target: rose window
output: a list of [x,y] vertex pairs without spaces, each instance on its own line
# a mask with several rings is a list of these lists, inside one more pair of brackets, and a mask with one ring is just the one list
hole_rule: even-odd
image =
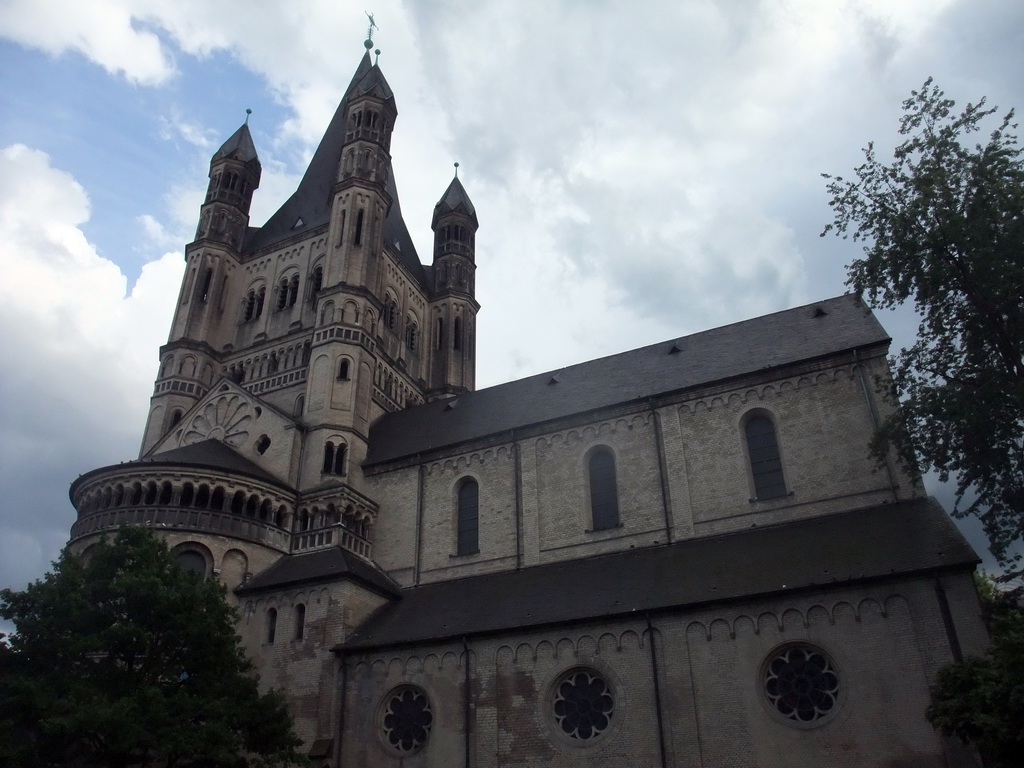
[[383,717],[383,729],[387,744],[400,752],[409,753],[420,749],[425,743],[429,734],[433,719],[428,698],[420,688],[406,687],[393,694],[386,706]]
[[784,649],[772,658],[765,667],[764,685],[767,698],[781,716],[795,722],[806,724],[818,721],[830,715],[836,707],[839,693],[839,678],[832,662],[821,649],[807,645],[794,645]]
[[606,681],[594,670],[574,670],[562,678],[556,687],[553,704],[553,710],[556,722],[563,732],[571,738],[581,741],[587,741],[595,738],[608,729],[614,709],[614,699]]

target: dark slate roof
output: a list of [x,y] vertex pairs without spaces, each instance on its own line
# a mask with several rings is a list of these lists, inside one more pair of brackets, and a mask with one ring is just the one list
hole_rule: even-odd
[[953,566],[970,567],[980,560],[934,499],[916,500],[809,519],[708,538],[692,539],[672,544],[405,589],[400,601],[380,611],[342,647],[359,649],[411,643],[539,626],[745,599],[808,588],[823,588],[860,580],[891,577]]
[[[345,138],[345,110],[349,98],[379,88],[387,99],[394,98],[391,89],[378,66],[371,63],[369,53],[365,53],[357,70],[295,192],[261,228],[250,228],[244,248],[248,253],[271,246],[298,233],[312,230],[329,222],[330,190],[335,182]],[[384,225],[384,241],[396,249],[400,261],[421,284],[428,287],[415,247],[403,219],[393,172],[389,170],[386,190],[393,200]],[[301,220],[301,225],[295,226]]]
[[371,425],[367,466],[382,463],[614,405],[636,401],[865,346],[888,343],[889,337],[868,308],[853,295],[842,296],[592,361],[386,415]]
[[435,206],[432,219],[432,227],[436,226],[439,217],[448,212],[458,211],[459,207],[477,223],[477,219],[475,209],[469,197],[457,176],[456,176]]
[[255,161],[259,164],[257,153],[248,125],[244,123],[232,136],[227,139],[213,157],[214,160],[227,157],[236,154],[239,159],[245,162]]
[[307,553],[290,555],[284,557],[236,589],[237,593],[242,594],[278,588],[313,581],[335,580],[345,578],[356,580],[387,596],[397,596],[400,592],[398,585],[379,569],[355,555],[339,547],[333,547]]
[[217,439],[208,439],[193,444],[146,456],[140,459],[127,463],[127,465],[150,465],[154,464],[210,467],[250,476],[282,486],[281,480],[239,454],[229,446]]
[[197,443],[146,456],[136,460],[94,469],[82,475],[72,483],[69,493],[73,499],[76,487],[84,480],[94,474],[107,472],[119,468],[150,467],[154,465],[202,468],[209,468],[247,476],[269,483],[290,491],[295,491],[289,485],[239,454],[226,444],[215,439],[209,439]]

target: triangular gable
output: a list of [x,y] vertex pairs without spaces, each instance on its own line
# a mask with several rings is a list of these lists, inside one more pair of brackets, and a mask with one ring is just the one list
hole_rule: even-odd
[[296,479],[292,475],[291,458],[295,440],[299,439],[296,421],[227,378],[221,378],[146,455],[150,456],[208,440],[217,440],[280,481],[294,486]]

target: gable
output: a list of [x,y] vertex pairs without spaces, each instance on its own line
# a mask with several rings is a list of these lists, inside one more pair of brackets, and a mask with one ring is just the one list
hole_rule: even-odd
[[211,441],[221,443],[237,455],[277,481],[293,485],[291,456],[298,436],[294,420],[226,378],[219,382],[183,416],[180,422],[147,453],[147,458]]

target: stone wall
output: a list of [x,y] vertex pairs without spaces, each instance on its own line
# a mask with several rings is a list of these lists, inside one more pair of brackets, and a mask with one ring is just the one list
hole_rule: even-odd
[[[351,652],[344,663],[340,765],[421,767],[463,765],[468,744],[469,766],[660,766],[683,766],[781,768],[821,766],[878,767],[975,766],[973,755],[940,737],[923,718],[936,668],[952,658],[951,641],[943,621],[932,576],[864,586],[843,587],[743,603],[652,615],[620,618],[600,622],[366,653]],[[766,693],[767,661],[793,647],[819,648],[839,679],[835,706],[821,719],[806,723],[785,718]],[[559,683],[580,670],[605,681],[615,703],[609,722],[599,735],[581,741],[566,734],[553,713]],[[384,713],[392,696],[411,687],[426,696],[432,716],[431,731],[420,751],[403,752],[388,745]],[[940,577],[951,604],[957,641],[970,649],[983,640],[979,608],[970,575],[961,571]]]

